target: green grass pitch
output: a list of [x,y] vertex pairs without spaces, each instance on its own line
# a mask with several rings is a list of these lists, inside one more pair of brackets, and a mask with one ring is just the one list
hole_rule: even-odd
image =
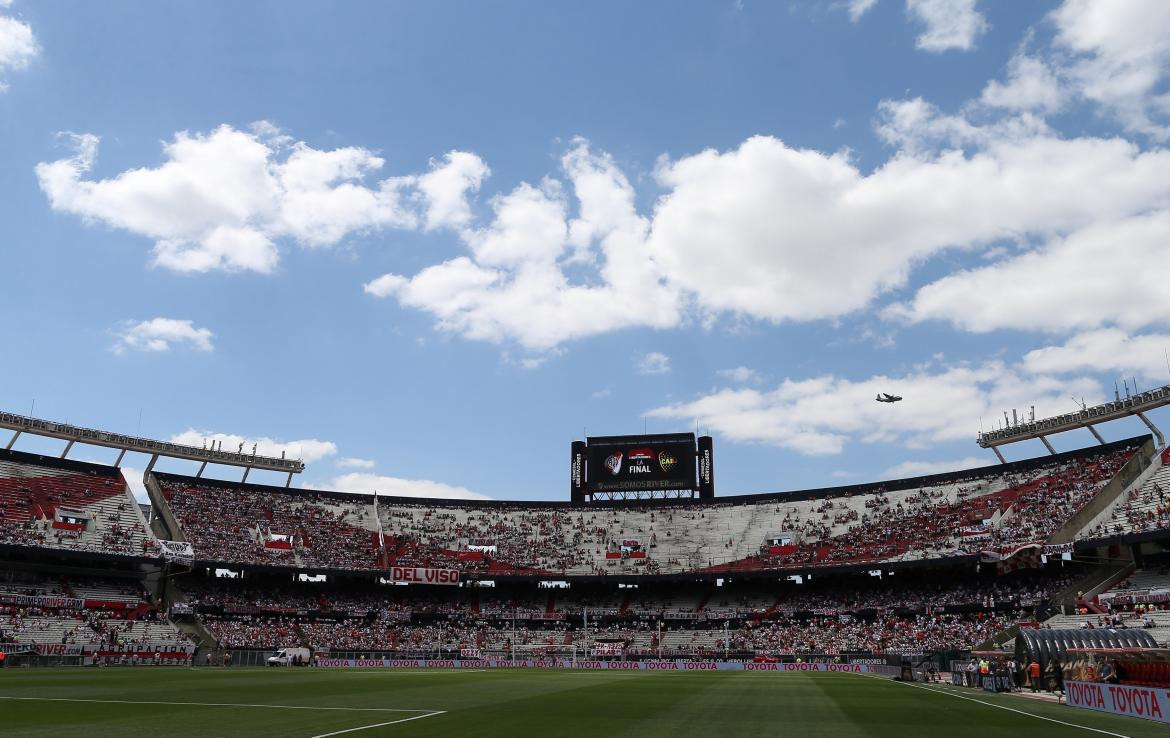
[[1168,736],[1170,730],[1163,724],[957,688],[912,686],[881,678],[835,673],[683,672],[598,672],[543,670],[425,671],[293,669],[62,668],[0,670],[0,734],[19,736],[278,736],[285,738],[340,735],[361,737],[409,735],[430,736],[764,736],[980,736]]

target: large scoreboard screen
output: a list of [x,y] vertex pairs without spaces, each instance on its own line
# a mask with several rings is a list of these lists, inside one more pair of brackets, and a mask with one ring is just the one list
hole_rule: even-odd
[[696,486],[696,436],[692,433],[673,434],[589,437],[586,444],[587,456],[586,488],[591,492],[604,492],[630,490],[694,490]]

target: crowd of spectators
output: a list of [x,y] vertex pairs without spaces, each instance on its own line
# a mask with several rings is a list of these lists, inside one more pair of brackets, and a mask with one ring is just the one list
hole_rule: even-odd
[[297,564],[307,567],[358,569],[383,568],[375,526],[370,519],[373,510],[368,502],[343,500],[311,492],[281,493],[252,488],[245,489],[204,483],[193,484],[161,478],[163,496],[199,558],[205,560],[261,564]]
[[[1131,491],[1128,498],[1114,508],[1109,519],[1097,525],[1085,534],[1085,538],[1101,538],[1109,536],[1160,530],[1170,529],[1170,490],[1156,481],[1152,480],[1139,489]],[[1163,480],[1166,481],[1166,475],[1162,474]]]
[[[234,648],[276,648],[292,645],[347,651],[433,652],[469,647],[498,650],[513,645],[564,645],[581,639],[581,634],[646,644],[655,630],[694,632],[695,645],[776,648],[811,643],[821,647],[856,649],[866,641],[865,649],[969,647],[1044,604],[1054,594],[1069,585],[1073,577],[1058,567],[997,577],[951,577],[947,575],[883,578],[861,575],[830,578],[813,585],[750,583],[722,589],[707,585],[667,584],[640,590],[594,587],[554,589],[518,585],[499,591],[489,587],[430,588],[371,585],[365,587],[247,583],[227,578],[188,584],[189,603],[221,645]],[[722,629],[728,623],[738,639],[724,645]]]
[[[407,566],[454,568],[470,574],[560,574],[659,573],[700,569],[720,571],[943,557],[1044,542],[1102,489],[1135,451],[1129,448],[1031,466],[1028,470],[972,472],[969,477],[914,489],[888,491],[881,487],[809,500],[713,503],[700,507],[663,503],[609,507],[498,506],[367,500],[306,492],[234,487],[163,477],[164,495],[201,559],[263,563],[293,560],[299,565],[359,569]],[[784,531],[787,540],[781,545],[765,538],[768,531]],[[291,550],[274,549],[270,544],[274,536],[291,543]]]
[[834,502],[827,499],[821,507],[822,529],[809,535],[808,523],[786,518],[784,524],[803,529],[807,535],[798,544],[776,548],[763,546],[759,555],[718,568],[730,571],[798,565],[818,565],[852,562],[915,559],[977,553],[989,549],[1005,550],[1023,545],[1043,543],[1106,486],[1135,451],[1131,447],[1101,456],[1053,463],[1008,475],[1003,486],[990,492],[976,485],[961,485],[952,500],[939,488],[925,488],[893,505],[881,493],[866,501],[866,513],[844,518],[852,523],[844,534],[826,537],[829,522],[840,523],[842,518],[833,518]]
[[0,642],[17,642],[25,644],[97,644],[116,647],[180,642],[184,639],[172,624],[163,617],[140,581],[122,578],[67,575],[50,577],[11,569],[0,583]]
[[204,616],[201,621],[223,648],[249,648],[270,649],[284,647],[301,643],[303,639],[295,618],[254,616],[223,618]]
[[[131,511],[133,501],[119,472],[108,474],[74,472],[66,473],[50,467],[0,460],[0,544],[57,548],[141,556],[144,542],[149,536],[137,514]],[[58,528],[58,512],[78,513],[81,523]]]
[[740,651],[749,650],[761,653],[811,653],[834,654],[842,652],[868,651],[890,653],[910,653],[973,648],[1014,623],[1027,619],[1026,613],[993,614],[980,612],[972,614],[949,614],[919,615],[912,618],[895,617],[865,620],[841,616],[800,620],[783,619],[753,626],[750,622],[731,636],[731,649]]
[[[506,654],[514,644],[528,652],[534,645],[566,650],[576,643],[580,649],[597,640],[623,643],[631,651],[658,651],[660,634],[672,653],[695,653],[724,650],[772,654],[799,653],[833,654],[847,652],[897,653],[969,649],[991,638],[1008,626],[1027,618],[1024,612],[1003,613],[958,613],[865,619],[841,615],[801,619],[781,618],[758,622],[746,621],[729,631],[716,627],[683,629],[675,625],[659,629],[652,623],[598,624],[587,631],[560,623],[465,621],[453,624],[420,623],[407,624],[377,620],[314,621],[267,618],[225,621],[212,619],[205,622],[223,647],[273,649],[297,644],[323,651],[363,651],[392,652],[401,655],[453,655],[466,648]],[[673,632],[683,634],[683,641],[672,637]]]

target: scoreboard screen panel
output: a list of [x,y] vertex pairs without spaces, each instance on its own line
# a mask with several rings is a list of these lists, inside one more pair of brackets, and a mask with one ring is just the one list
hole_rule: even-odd
[[587,488],[592,492],[602,492],[632,490],[692,490],[696,488],[696,439],[693,433],[651,435],[591,437],[587,439]]

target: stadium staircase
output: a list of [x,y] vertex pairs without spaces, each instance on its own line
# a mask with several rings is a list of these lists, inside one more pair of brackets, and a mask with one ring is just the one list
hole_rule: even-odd
[[1129,499],[1133,491],[1139,490],[1146,480],[1158,471],[1160,458],[1156,453],[1153,439],[1148,439],[1118,471],[1114,477],[1091,500],[1048,539],[1048,543],[1068,543],[1083,535],[1100,523],[1109,519],[1114,509]]
[[1013,643],[1020,631],[1020,627],[1017,623],[1011,626],[1002,630],[983,642],[977,645],[973,650],[980,651],[1001,650],[1009,647],[1009,644]]
[[1132,515],[1140,519],[1145,516],[1153,516],[1165,496],[1165,490],[1170,490],[1170,466],[1167,462],[1167,452],[1164,451],[1141,477],[1130,486],[1128,492],[1088,524],[1078,537],[1085,539],[1107,537],[1118,533],[1139,532],[1152,529],[1145,524],[1135,530],[1129,520]]
[[[1062,606],[1065,612],[1071,612],[1081,605],[1086,606],[1095,613],[1105,612],[1095,604],[1096,596],[1115,587],[1132,575],[1137,567],[1134,561],[1124,561],[1120,566],[1116,563],[1104,565],[1101,569],[1090,573],[1073,584],[1074,588],[1068,588],[1060,593],[1064,599],[1056,603]],[[1106,573],[1103,578],[1101,573]]]
[[144,483],[153,511],[151,527],[157,537],[164,540],[183,541],[187,540],[176,520],[156,477],[153,473],[149,472],[144,475]]
[[[197,617],[193,616],[185,619],[171,621],[175,628],[190,638],[196,645],[200,653],[218,648],[217,640]],[[169,611],[172,604],[178,602],[188,602],[188,596],[178,588],[171,586],[164,604],[166,611]]]
[[[1049,613],[1058,612],[1068,612],[1075,613],[1077,607],[1086,605],[1095,613],[1100,611],[1091,601],[1100,593],[1109,589],[1125,579],[1134,571],[1134,562],[1107,561],[1088,571],[1050,598],[1043,609]],[[994,650],[1011,644],[1020,631],[1020,625],[1011,625],[977,646],[974,650]],[[1051,627],[1078,628],[1087,616],[1065,615],[1053,615],[1045,623],[1062,623]],[[1078,594],[1083,594],[1083,600],[1078,598]]]
[[695,609],[696,612],[702,612],[705,608],[713,595],[715,589],[713,585],[710,585],[704,592]]

